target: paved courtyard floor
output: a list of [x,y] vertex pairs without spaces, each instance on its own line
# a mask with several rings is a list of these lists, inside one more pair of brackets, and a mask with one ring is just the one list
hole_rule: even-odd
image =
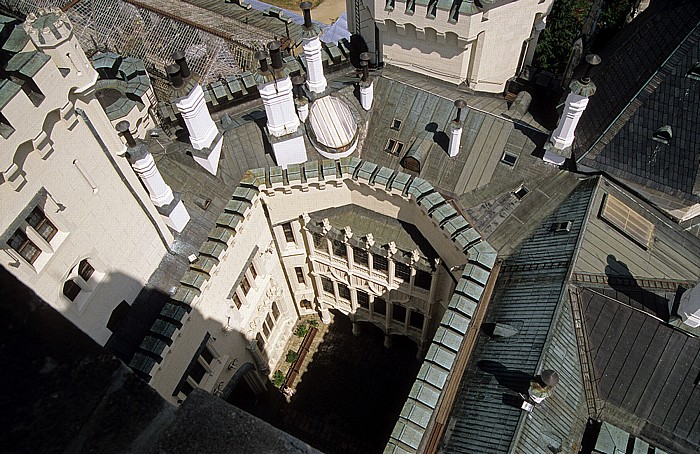
[[232,403],[328,454],[366,454],[382,452],[421,364],[415,358],[417,347],[406,338],[394,337],[394,345],[390,350],[383,347],[383,334],[379,329],[363,323],[361,336],[352,336],[351,321],[343,314],[334,314],[332,324],[321,325],[299,377],[294,386],[296,393],[290,399],[270,384],[267,393],[254,397],[244,384],[235,389],[228,400]]

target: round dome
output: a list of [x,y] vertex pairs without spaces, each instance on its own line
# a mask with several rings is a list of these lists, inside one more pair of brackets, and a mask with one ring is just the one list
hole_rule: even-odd
[[311,105],[309,119],[314,138],[321,147],[317,147],[328,153],[340,153],[345,154],[349,148],[355,148],[351,146],[356,142],[357,125],[351,111],[343,101],[337,98],[330,96],[326,96],[313,102]]

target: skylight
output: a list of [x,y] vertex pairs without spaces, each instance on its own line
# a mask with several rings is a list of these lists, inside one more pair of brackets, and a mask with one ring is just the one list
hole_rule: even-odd
[[650,244],[654,229],[654,225],[615,197],[608,194],[605,197],[601,206],[599,217],[636,243],[646,249]]

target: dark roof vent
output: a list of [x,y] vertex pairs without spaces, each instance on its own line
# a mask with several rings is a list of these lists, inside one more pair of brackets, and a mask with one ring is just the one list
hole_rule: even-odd
[[191,72],[188,64],[185,57],[185,52],[178,50],[172,54],[172,57],[175,62],[180,68],[180,73],[182,78],[185,79],[189,78],[191,76]]
[[672,137],[672,128],[668,125],[664,125],[655,131],[652,137],[653,140],[666,144],[668,144]]
[[689,69],[690,70],[686,73],[686,77],[696,80],[700,80],[700,62],[699,62]]
[[171,83],[173,87],[178,88],[182,87],[184,82],[182,78],[180,65],[175,64],[171,64],[173,65],[168,65],[165,69]]
[[543,384],[548,387],[555,387],[559,380],[558,372],[548,369],[542,371],[540,375],[540,379]]
[[134,138],[129,129],[131,124],[126,120],[122,120],[117,124],[115,128],[119,134],[123,136],[127,143],[129,147],[136,147],[137,143]]

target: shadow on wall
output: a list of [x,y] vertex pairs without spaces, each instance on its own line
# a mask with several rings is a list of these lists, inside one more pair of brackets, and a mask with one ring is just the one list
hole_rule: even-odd
[[614,255],[608,255],[605,269],[605,273],[608,278],[608,284],[616,294],[609,295],[622,302],[651,313],[668,323],[670,317],[669,306],[669,300],[664,297],[640,287],[625,262],[617,260]]
[[333,322],[325,328],[325,333],[315,336],[321,341],[312,348],[312,358],[292,387],[296,393],[288,399],[270,384],[267,392],[257,396],[253,395],[243,380],[227,400],[246,411],[324,451],[338,454],[363,453],[382,453],[419,369],[420,363],[416,358],[417,345],[404,336],[392,335],[393,346],[387,350],[384,346],[384,332],[369,321],[360,321],[360,336],[353,336],[351,318],[331,308]]
[[[4,392],[0,395],[3,450],[9,452],[198,452],[225,453],[233,445],[242,452],[287,452],[292,445],[299,453],[318,453],[318,451],[215,397],[200,391],[194,391],[179,409],[172,406],[120,361],[98,345],[3,268],[0,268],[0,362],[3,367],[0,382]],[[115,279],[123,276],[105,276]]]

